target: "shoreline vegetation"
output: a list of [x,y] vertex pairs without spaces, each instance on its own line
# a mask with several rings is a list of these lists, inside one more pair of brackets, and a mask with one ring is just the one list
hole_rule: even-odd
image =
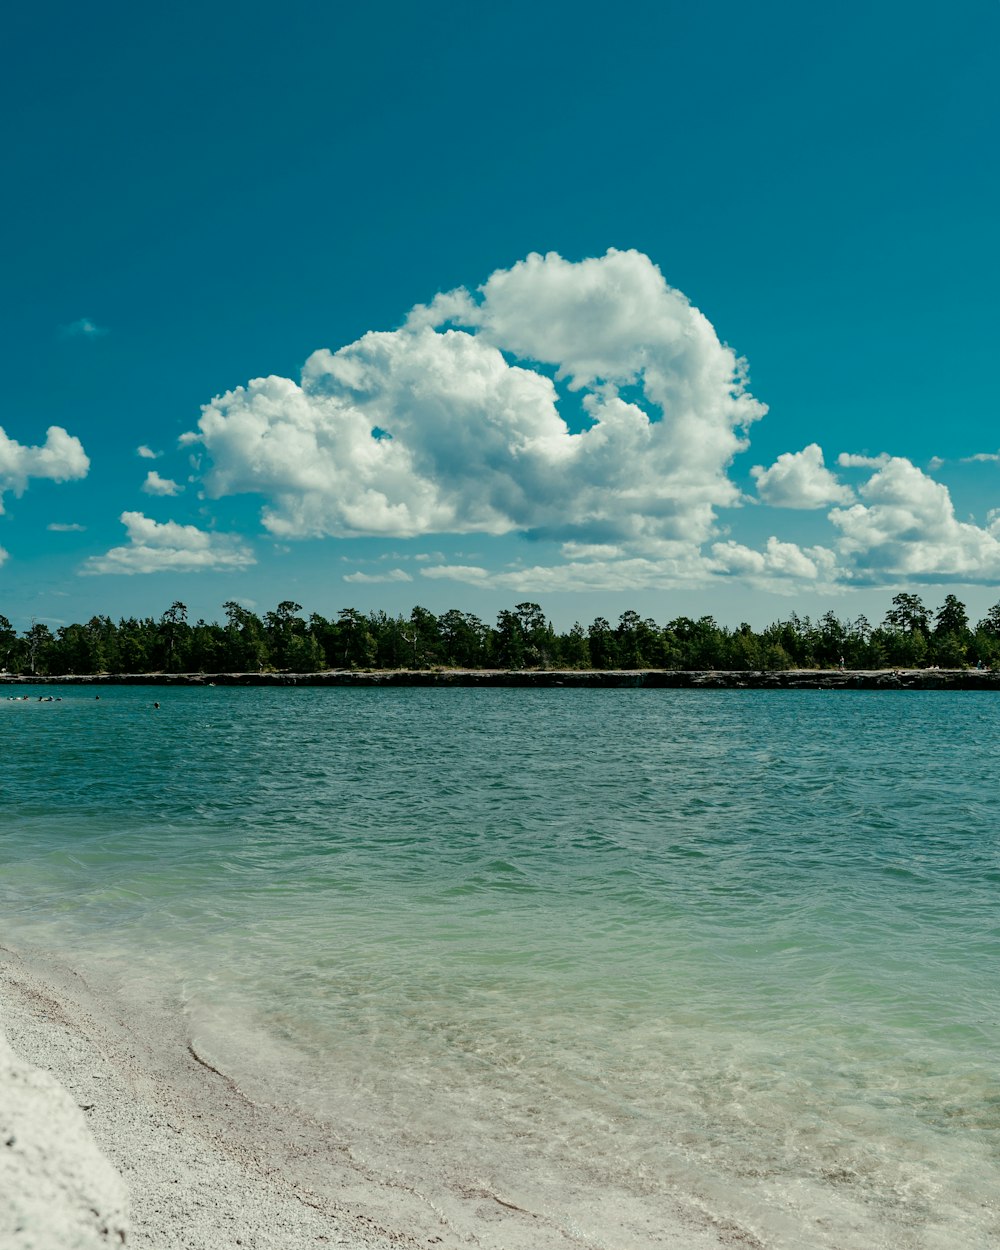
[[[67,678],[116,674],[115,680],[153,680],[169,675],[195,682],[201,676],[220,685],[229,673],[233,684],[282,683],[349,684],[346,677],[330,678],[330,674],[362,674],[362,684],[388,683],[387,673],[466,674],[470,684],[566,684],[566,674],[617,673],[766,674],[814,670],[865,672],[1000,670],[1000,602],[972,627],[964,604],[951,594],[935,612],[912,593],[896,594],[881,624],[874,626],[863,616],[841,621],[831,610],[816,620],[794,614],[757,632],[745,622],[733,630],[709,617],[678,616],[662,625],[629,609],[614,624],[600,615],[586,628],[577,621],[567,632],[557,632],[538,603],[525,601],[499,612],[495,627],[458,608],[437,615],[418,605],[407,616],[345,608],[329,619],[287,599],[261,616],[232,600],[223,605],[226,622],[189,621],[187,605],[177,600],[159,617],[113,619],[98,614],[84,624],[60,624],[55,631],[39,620],[20,633],[0,614],[0,675]],[[706,684],[651,679],[610,684]],[[401,677],[396,684],[419,684],[411,677]],[[478,674],[504,674],[488,680]]]

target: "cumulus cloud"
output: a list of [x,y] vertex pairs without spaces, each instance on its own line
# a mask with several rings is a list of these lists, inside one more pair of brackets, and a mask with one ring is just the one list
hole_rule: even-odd
[[121,574],[151,573],[163,571],[190,572],[242,568],[256,563],[252,550],[235,536],[202,531],[195,526],[172,522],[160,523],[137,512],[122,512],[120,519],[127,529],[128,544],[110,549],[105,555],[90,557],[79,570],[86,574],[116,573]]
[[712,551],[720,571],[747,577],[757,582],[790,579],[796,582],[832,581],[835,577],[836,557],[832,550],[818,546],[803,549],[796,544],[782,541],[773,536],[767,540],[765,551],[757,551],[731,540],[713,545]]
[[[538,253],[491,275],[478,289],[447,291],[412,309],[400,329],[369,333],[344,347],[314,351],[298,378],[258,377],[204,405],[197,428],[179,439],[204,496],[259,495],[263,526],[275,540],[372,535],[401,540],[440,533],[519,534],[560,544],[550,564],[492,570],[478,551],[424,562],[420,575],[518,591],[639,589],[699,585],[724,576],[776,587],[942,576],[994,576],[1000,527],[958,523],[946,488],[899,457],[843,452],[836,465],[869,479],[853,491],[827,464],[816,442],[751,469],[760,502],[786,509],[829,509],[830,544],[804,547],[774,535],[760,551],[727,537],[718,513],[746,502],[729,474],[734,457],[748,447],[748,430],[767,410],[749,391],[745,365],[697,308],[641,252],[613,250],[580,262]],[[166,496],[182,487],[151,472],[145,490]],[[391,574],[348,573],[355,584],[410,575],[395,567]],[[159,547],[133,538],[121,560],[142,562],[135,549]]]
[[793,509],[817,509],[831,504],[852,502],[854,495],[850,488],[840,483],[834,474],[825,467],[823,453],[818,444],[812,443],[799,452],[782,453],[768,469],[758,465],[751,469],[760,499],[771,506]]
[[19,496],[24,492],[30,478],[46,479],[58,482],[85,478],[89,470],[90,462],[79,440],[60,426],[51,426],[47,431],[45,443],[39,446],[25,446],[8,437],[0,426],[0,513],[3,512],[3,493],[10,491]]
[[970,581],[991,580],[1000,575],[1000,519],[991,517],[986,528],[957,520],[948,489],[902,457],[889,457],[858,492],[864,502],[830,512],[830,521],[841,531],[839,550],[860,577],[880,581],[892,578],[911,579],[952,577]]
[[[181,442],[201,441],[211,460],[203,482],[210,497],[253,491],[265,497],[262,522],[276,536],[420,535],[438,532],[531,532],[573,540],[639,544],[663,537],[697,545],[713,534],[717,508],[738,503],[740,494],[726,473],[733,456],[745,447],[745,429],[766,411],[747,391],[743,364],[686,297],[669,287],[649,258],[637,252],[614,252],[578,263],[539,254],[495,274],[475,294],[456,290],[414,310],[400,331],[372,333],[337,351],[319,350],[308,359],[300,383],[280,377],[259,378],[206,404],[196,433]],[[579,393],[587,428],[572,434],[560,411],[558,380]]]
[[161,477],[157,471],[149,470],[141,488],[143,492],[155,496],[175,496],[185,490],[184,486],[172,480]]
[[163,454],[155,451],[146,445],[141,445],[136,449],[136,453],[140,458],[147,459],[158,459]]
[[361,584],[412,582],[412,576],[403,569],[397,568],[380,573],[368,574],[360,571],[344,575],[343,580],[348,583]]

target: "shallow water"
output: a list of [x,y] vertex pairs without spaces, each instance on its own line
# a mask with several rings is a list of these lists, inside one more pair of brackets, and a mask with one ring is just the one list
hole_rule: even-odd
[[431,1190],[479,1186],[525,1208],[552,1211],[583,1245],[656,1246],[659,1213],[679,1199],[776,1247],[988,1247],[1000,1242],[1000,909],[1000,865],[993,778],[1000,700],[988,693],[156,688],[65,688],[59,703],[0,701],[0,896],[7,938],[101,968],[131,998],[176,995],[198,1048],[256,1093],[317,1108],[358,1157]]

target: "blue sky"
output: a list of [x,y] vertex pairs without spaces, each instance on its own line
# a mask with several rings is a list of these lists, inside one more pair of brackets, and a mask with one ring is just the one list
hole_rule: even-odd
[[162,612],[176,598],[211,620],[232,597],[263,610],[288,597],[315,611],[462,607],[486,617],[527,597],[563,626],[633,607],[662,621],[684,613],[760,625],[792,611],[880,617],[896,590],[914,590],[935,606],[952,590],[979,614],[1000,597],[1000,469],[995,376],[1000,204],[997,0],[943,6],[892,2],[825,9],[797,4],[536,4],[348,7],[314,4],[24,6],[7,19],[2,121],[8,192],[3,201],[5,394],[0,415],[0,611],[19,624]]

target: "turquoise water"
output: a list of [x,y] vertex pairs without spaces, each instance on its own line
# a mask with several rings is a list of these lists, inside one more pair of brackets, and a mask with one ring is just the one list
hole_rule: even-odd
[[63,689],[61,703],[0,702],[0,896],[7,939],[102,968],[132,999],[173,993],[197,1046],[249,1089],[317,1111],[361,1157],[431,1191],[480,1185],[532,1210],[545,1209],[585,1245],[656,1246],[659,1213],[679,1201],[772,1247],[985,1247],[1000,1244],[1000,858],[994,778],[1000,699],[980,693],[686,691],[199,689]]

